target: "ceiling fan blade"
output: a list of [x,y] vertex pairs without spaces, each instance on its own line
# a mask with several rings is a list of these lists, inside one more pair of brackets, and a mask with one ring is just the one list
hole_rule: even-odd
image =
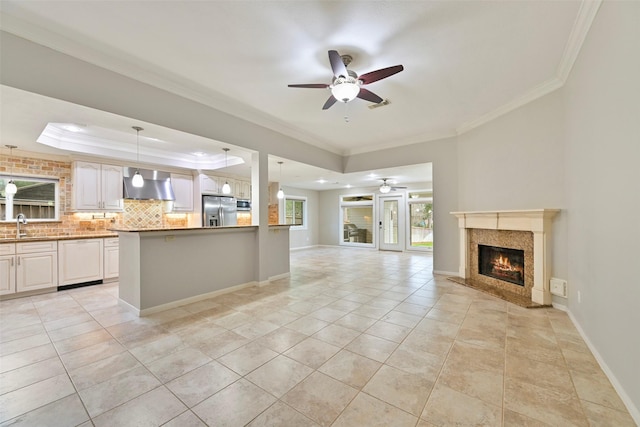
[[332,70],[336,78],[337,77],[341,76],[346,77],[348,76],[346,67],[340,55],[337,51],[333,50],[328,51],[329,58],[331,65]]
[[332,94],[325,103],[322,109],[325,110],[329,109],[332,106],[337,102],[337,100]]
[[296,88],[327,88],[330,86],[327,84],[291,84],[287,86],[289,87]]
[[379,103],[383,101],[383,99],[369,90],[362,88],[360,88],[360,92],[358,93],[357,97],[374,103]]
[[361,80],[363,85],[369,84],[371,83],[385,78],[400,72],[404,70],[403,65],[394,66],[366,73],[358,77],[359,80]]

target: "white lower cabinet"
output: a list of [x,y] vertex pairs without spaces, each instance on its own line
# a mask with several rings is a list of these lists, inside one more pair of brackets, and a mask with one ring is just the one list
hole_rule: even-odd
[[97,238],[94,239],[62,240],[58,241],[58,254],[59,282],[60,286],[89,282],[103,279],[103,238]]
[[104,238],[104,279],[110,279],[119,277],[119,241],[117,237],[115,238]]
[[15,244],[2,244],[0,247],[0,295],[3,295],[15,293],[16,281],[16,267]]
[[58,286],[57,253],[56,242],[34,242],[30,243],[16,243],[16,292],[20,292],[50,288]]

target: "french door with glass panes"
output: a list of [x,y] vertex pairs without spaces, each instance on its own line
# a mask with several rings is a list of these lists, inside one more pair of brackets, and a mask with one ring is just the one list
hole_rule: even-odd
[[378,197],[378,208],[379,250],[401,251],[404,249],[405,231],[405,204],[403,194]]

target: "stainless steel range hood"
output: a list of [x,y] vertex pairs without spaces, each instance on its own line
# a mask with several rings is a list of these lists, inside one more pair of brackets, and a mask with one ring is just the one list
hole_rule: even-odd
[[132,183],[132,178],[138,169],[133,167],[123,167],[124,181],[124,199],[147,200],[175,200],[174,193],[171,184],[170,173],[166,172],[151,170],[139,169],[139,171],[145,181],[143,187],[134,187]]

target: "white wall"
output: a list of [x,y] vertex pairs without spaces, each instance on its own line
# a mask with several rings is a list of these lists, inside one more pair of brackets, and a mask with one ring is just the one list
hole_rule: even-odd
[[[561,91],[556,91],[460,136],[458,140],[459,179],[459,210],[465,211],[555,208],[564,209],[553,221],[552,264],[551,276],[567,279],[567,217],[564,184],[565,159],[563,98]],[[554,296],[554,302],[567,305],[566,299]]]
[[[340,196],[354,194],[377,194],[378,190],[378,186],[372,187],[343,189],[327,191],[323,191],[319,193],[320,213],[319,244],[324,245],[339,245],[343,236],[343,225],[340,221]],[[423,190],[432,188],[432,182],[425,182],[423,183],[415,183],[408,185],[408,189]]]
[[449,213],[458,210],[458,169],[457,142],[456,138],[448,138],[439,140],[355,155],[345,158],[345,172],[365,171],[398,166],[426,163],[432,163],[433,169],[432,173],[434,208],[434,271],[445,273],[456,273],[458,269],[458,231],[457,220]]
[[640,281],[637,269],[640,256],[640,132],[640,2],[604,1],[569,77],[563,88],[467,133],[458,137],[459,210],[525,209],[530,208],[562,208],[562,213],[554,223],[553,275],[568,279],[569,298],[560,302],[568,304],[570,314],[582,332],[636,421],[640,420],[640,334],[638,330],[640,323]]
[[319,222],[320,224],[319,208],[320,204],[319,199],[319,191],[307,190],[283,186],[285,197],[289,196],[294,197],[302,197],[306,198],[307,210],[307,229],[290,229],[290,248],[294,249],[304,247],[319,245]]
[[[640,301],[640,276],[638,270],[640,260],[640,2],[604,1],[597,15],[563,91],[565,101],[566,151],[566,195],[568,215],[568,250],[569,307],[572,314],[616,381],[624,390],[626,402],[636,421],[640,423]],[[576,297],[581,292],[581,303]]]

